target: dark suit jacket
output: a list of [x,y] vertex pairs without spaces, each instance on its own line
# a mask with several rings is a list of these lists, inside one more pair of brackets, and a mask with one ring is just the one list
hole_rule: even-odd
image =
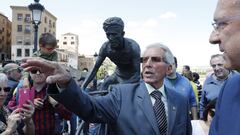
[[214,118],[212,121],[210,130],[209,135],[240,135],[240,114],[239,116],[240,110],[240,75],[238,74],[236,74],[229,78],[223,86],[218,98],[217,103],[217,105],[215,107],[216,110]]
[[[70,110],[82,118],[87,121],[96,122],[105,122],[111,125],[114,130],[116,135],[160,135],[159,131],[155,117],[152,104],[146,87],[143,81],[138,83],[130,84],[125,84],[117,85],[113,89],[108,95],[95,98],[89,96],[80,90],[80,89],[72,79],[67,88],[59,94],[54,94],[58,92],[55,88],[49,87],[48,93],[54,98],[61,103]],[[166,88],[166,93],[168,100],[168,135],[192,135],[192,130],[189,115],[188,100],[184,97],[177,93],[173,90]]]

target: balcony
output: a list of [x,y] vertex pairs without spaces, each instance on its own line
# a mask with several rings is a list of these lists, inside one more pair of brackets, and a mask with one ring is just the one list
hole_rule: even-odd
[[26,29],[24,30],[25,34],[30,34],[31,32],[31,30]]
[[30,41],[26,41],[25,40],[24,45],[31,45]]

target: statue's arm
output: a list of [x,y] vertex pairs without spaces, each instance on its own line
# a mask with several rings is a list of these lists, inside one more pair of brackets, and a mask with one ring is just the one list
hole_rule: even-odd
[[96,74],[99,68],[105,59],[107,57],[98,56],[95,64],[92,70],[85,80],[82,85],[82,89],[85,89],[90,82],[92,81]]

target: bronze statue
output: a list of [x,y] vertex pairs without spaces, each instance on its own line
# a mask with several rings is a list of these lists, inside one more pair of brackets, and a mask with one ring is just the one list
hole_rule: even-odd
[[124,23],[121,18],[117,17],[111,17],[107,19],[106,19],[103,24],[103,28],[105,32],[108,39],[108,41],[104,43],[100,49],[96,62],[91,72],[85,80],[82,86],[83,89],[85,89],[89,83],[94,77],[96,75],[97,71],[107,56],[116,66],[116,68],[113,74],[104,80],[103,84],[101,86],[100,90],[108,90],[108,86],[111,84],[124,83],[131,83],[138,82],[140,79],[140,48],[138,44],[133,40],[128,38],[124,38]]

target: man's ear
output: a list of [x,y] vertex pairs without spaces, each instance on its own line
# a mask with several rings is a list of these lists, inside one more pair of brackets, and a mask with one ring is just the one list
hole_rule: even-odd
[[168,75],[172,73],[172,69],[173,69],[171,64],[169,64],[167,68],[166,76],[167,75]]

